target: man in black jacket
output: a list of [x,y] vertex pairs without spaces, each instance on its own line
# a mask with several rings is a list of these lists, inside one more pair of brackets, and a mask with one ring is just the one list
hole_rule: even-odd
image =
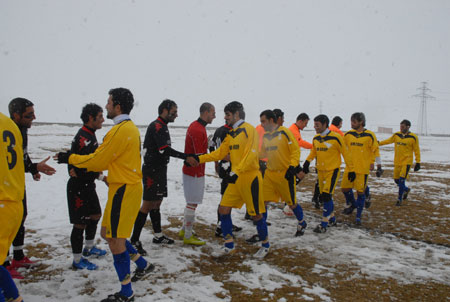
[[[96,234],[98,222],[101,216],[101,209],[99,200],[96,191],[95,179],[99,179],[106,182],[106,178],[103,174],[96,172],[88,172],[86,169],[68,165],[69,175],[71,176],[67,184],[67,196],[70,221],[73,226],[71,234],[71,243],[74,261],[71,266],[75,269],[84,269],[93,270],[98,267],[86,259],[82,255],[86,257],[93,256],[103,256],[107,252],[94,246],[94,239]],[[98,148],[98,144],[95,131],[101,128],[104,121],[103,110],[98,104],[91,103],[84,106],[80,117],[83,122],[83,126],[77,133],[72,142],[70,153],[73,154],[85,155],[93,153]],[[85,233],[85,247],[83,251],[83,233]]]
[[145,256],[148,253],[143,249],[142,244],[139,239],[142,230],[146,221],[147,214],[149,214],[154,232],[153,244],[173,244],[174,240],[164,235],[161,229],[161,219],[160,206],[164,197],[167,197],[167,166],[171,157],[176,157],[185,160],[187,155],[176,150],[172,149],[168,123],[173,122],[177,116],[177,105],[174,101],[166,99],[160,104],[158,110],[159,117],[148,126],[144,142],[144,163],[142,168],[144,189],[143,196],[143,203],[136,219],[131,240],[132,245],[136,248],[141,255]]
[[[27,131],[31,127],[32,122],[35,118],[34,104],[30,101],[24,98],[15,98],[10,102],[8,107],[11,119],[16,123],[20,130],[23,140],[23,148],[25,172],[31,173],[35,181],[39,181],[42,173],[49,175],[53,175],[56,171],[55,169],[47,165],[46,163],[50,157],[49,157],[38,163],[33,163],[27,151],[28,141]],[[35,263],[23,254],[25,231],[24,224],[27,214],[26,191],[23,200],[24,213],[22,223],[16,236],[13,242],[13,259],[10,266],[5,261],[5,264],[13,277],[19,279],[24,278],[14,269],[21,267],[31,267]]]

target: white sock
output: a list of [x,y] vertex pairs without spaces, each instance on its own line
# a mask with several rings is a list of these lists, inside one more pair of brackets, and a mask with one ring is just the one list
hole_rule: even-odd
[[94,247],[94,240],[85,240],[85,248],[89,250],[93,247]]
[[195,219],[195,208],[188,205],[187,205],[184,212],[184,222],[185,234],[185,238],[190,238],[192,235],[193,223],[194,225]]
[[74,261],[75,263],[79,263],[82,257],[82,256],[81,252],[80,254],[73,254]]

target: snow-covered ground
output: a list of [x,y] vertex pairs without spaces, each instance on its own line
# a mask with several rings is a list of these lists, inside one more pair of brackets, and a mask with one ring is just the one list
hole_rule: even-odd
[[[270,235],[273,251],[285,247],[296,250],[314,251],[315,257],[328,263],[348,264],[348,258],[352,259],[351,265],[358,267],[360,272],[368,278],[393,278],[402,283],[429,281],[450,285],[450,248],[417,241],[409,241],[387,234],[379,234],[355,228],[336,228],[325,234],[312,233],[312,227],[319,223],[320,217],[317,213],[305,212],[310,227],[301,239],[291,237],[295,232],[295,221],[286,218],[280,211],[272,211],[270,215]],[[74,271],[70,269],[72,258],[69,240],[71,229],[68,217],[66,197],[67,167],[50,161],[50,165],[56,167],[57,173],[50,177],[43,175],[40,182],[34,182],[29,174],[26,179],[29,212],[26,225],[28,231],[25,244],[49,252],[44,259],[33,258],[48,266],[38,278],[38,282],[16,281],[25,301],[97,301],[120,289],[110,253],[105,258],[92,260],[100,266],[97,271]],[[196,248],[185,246],[178,240],[174,246],[156,247],[151,243],[152,235],[150,230],[144,229],[141,238],[149,254],[147,258],[157,266],[151,285],[144,280],[133,285],[138,301],[231,301],[223,284],[210,276],[193,272],[187,268],[203,254],[218,247],[218,242],[208,242],[206,248]],[[305,288],[304,300],[317,299],[331,301],[328,291],[318,284],[312,285],[303,281],[304,276],[292,274],[246,255],[243,263],[251,267],[251,272],[236,272],[229,278],[250,288],[263,288],[270,291],[281,287],[287,283]],[[78,127],[59,125],[34,125],[29,132],[29,153],[35,162],[69,147]],[[182,217],[185,204],[181,176],[182,161],[172,158],[168,168],[169,195],[162,205],[162,227],[169,225],[169,217]],[[220,199],[218,178],[214,177],[213,164],[207,164],[206,188],[204,202],[197,210],[197,219],[206,225],[215,224],[217,205]],[[450,138],[438,137],[421,137],[422,162],[449,164]],[[233,211],[233,218],[237,225],[244,226],[244,230],[236,235],[241,238],[247,238],[256,231],[252,225],[243,221],[245,208]],[[170,130],[174,149],[183,150],[185,129],[175,128]],[[383,162],[391,162],[393,158],[393,145],[383,147],[381,154]],[[106,203],[107,187],[98,181],[97,189],[102,205]],[[437,171],[420,171],[417,175],[432,173],[434,177],[450,179],[450,172]],[[314,273],[333,274],[328,265],[315,264]],[[100,143],[109,126],[96,132]],[[305,131],[302,136],[310,142],[314,131]],[[297,194],[302,203],[310,200],[310,195]],[[305,159],[309,152],[302,150],[301,161]],[[105,241],[99,241],[99,247],[107,249]],[[142,126],[141,133],[143,140],[146,128]],[[442,199],[449,205],[448,196]],[[392,183],[385,189],[392,191]],[[380,134],[380,140],[389,136]],[[173,226],[170,231],[178,231]],[[436,185],[431,181],[430,186]]]

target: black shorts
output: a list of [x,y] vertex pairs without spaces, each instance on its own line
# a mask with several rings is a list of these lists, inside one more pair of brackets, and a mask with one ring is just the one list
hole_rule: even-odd
[[90,220],[90,216],[93,215],[101,214],[101,208],[99,200],[96,191],[96,186],[94,182],[90,182],[86,183],[78,180],[75,178],[70,178],[67,184],[67,195],[70,223],[75,224],[86,224]]
[[142,171],[143,175],[143,200],[150,201],[158,201],[163,199],[163,198],[168,196],[167,191],[167,166],[151,167],[147,165],[143,165]]

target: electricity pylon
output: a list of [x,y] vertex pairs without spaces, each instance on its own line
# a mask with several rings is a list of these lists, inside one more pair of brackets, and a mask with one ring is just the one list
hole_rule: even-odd
[[420,99],[420,106],[418,122],[418,129],[417,133],[420,135],[428,135],[427,124],[427,100],[431,100],[436,98],[432,96],[427,94],[427,92],[432,91],[426,87],[428,83],[426,82],[422,82],[422,87],[416,89],[421,91],[422,92],[413,96]]

